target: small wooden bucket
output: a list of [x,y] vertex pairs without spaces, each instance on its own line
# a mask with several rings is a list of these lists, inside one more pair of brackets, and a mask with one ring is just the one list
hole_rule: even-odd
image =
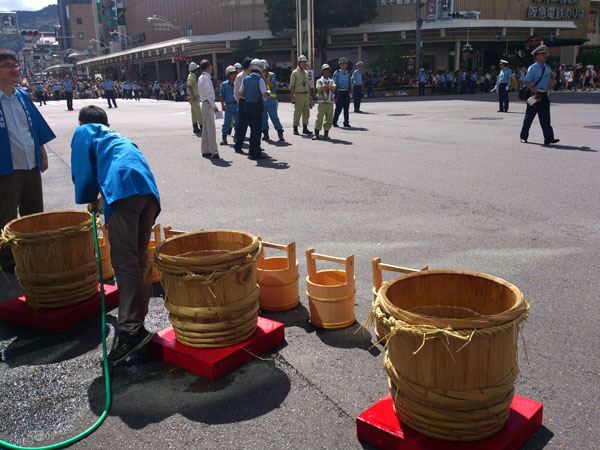
[[529,307],[520,291],[513,285],[499,278],[476,272],[437,270],[405,275],[383,284],[378,293],[379,308],[386,314],[391,332],[388,339],[384,361],[396,413],[402,422],[425,435],[439,439],[459,441],[475,441],[494,435],[502,429],[508,417],[514,393],[514,382],[518,373],[516,358],[519,325],[528,315]]
[[163,228],[165,239],[168,239],[172,237],[181,235],[187,233],[186,231],[175,230],[170,226],[166,226]]
[[92,215],[86,211],[56,211],[35,214],[15,219],[7,224],[3,232],[3,241],[10,243],[16,266],[15,271],[28,304],[34,308],[54,309],[74,305],[87,300],[98,292],[98,271],[93,238]]
[[[262,242],[262,247],[257,264],[257,281],[260,288],[259,302],[262,309],[269,311],[284,311],[292,309],[297,306],[299,302],[298,271],[298,262],[296,258],[296,245],[294,241],[286,246],[266,242]],[[264,248],[266,247],[286,251],[287,257],[264,257]]]
[[[376,308],[377,294],[383,282],[382,272],[384,270],[393,272],[406,274],[418,272],[418,270],[396,266],[381,263],[381,258],[377,257],[372,259],[373,277],[373,287],[372,292],[373,298],[372,307]],[[375,317],[375,331],[378,342],[386,343],[385,337],[390,331],[385,329],[387,328],[381,318]],[[422,270],[428,270],[428,265],[419,270]]]
[[104,281],[111,280],[114,276],[114,272],[111,261],[110,256],[110,243],[108,237],[108,233],[106,225],[102,225],[97,228],[97,230],[102,232],[102,236],[98,236],[98,242],[100,254],[101,263],[102,267],[102,276]]
[[259,291],[256,281],[256,264],[260,251],[260,244],[257,237],[245,232],[228,230],[208,230],[184,234],[170,238],[158,244],[155,250],[154,261],[161,274],[161,280],[165,293],[165,304],[178,341],[185,345],[202,348],[224,347],[243,342],[253,335],[257,327],[259,305],[258,301]]
[[[317,327],[327,329],[339,329],[348,327],[354,323],[355,319],[354,309],[355,287],[354,264],[354,255],[350,255],[345,259],[315,253],[314,248],[308,248],[306,252],[308,274],[306,278],[307,286],[307,294],[309,299],[310,319],[312,324]],[[316,259],[331,261],[345,265],[345,270],[330,270],[316,271]]]
[[148,247],[148,263],[151,268],[150,279],[150,283],[153,284],[160,282],[160,274],[157,268],[153,264],[154,256],[154,252],[156,247],[161,241],[161,229],[160,224],[156,224],[152,229],[152,233],[155,237],[150,239]]

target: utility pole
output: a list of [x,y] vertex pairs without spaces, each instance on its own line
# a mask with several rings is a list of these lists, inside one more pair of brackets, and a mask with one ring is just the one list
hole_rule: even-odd
[[421,30],[423,22],[422,15],[421,17],[422,8],[425,4],[425,1],[421,0],[416,0],[415,5],[416,3],[416,42],[415,65],[415,72],[418,73],[421,65]]

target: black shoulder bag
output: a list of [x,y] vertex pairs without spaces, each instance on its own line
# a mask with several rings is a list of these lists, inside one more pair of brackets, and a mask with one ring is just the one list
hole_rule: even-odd
[[[532,93],[525,83],[525,85],[519,90],[519,99],[525,101],[530,97],[532,96]],[[546,65],[544,65],[543,70],[541,75],[538,79],[534,84],[533,86],[536,87],[539,82],[540,82],[544,75],[546,67]]]

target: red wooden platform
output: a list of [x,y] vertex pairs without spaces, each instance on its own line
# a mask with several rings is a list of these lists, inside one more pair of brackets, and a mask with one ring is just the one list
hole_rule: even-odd
[[[101,300],[100,289],[97,294],[87,301],[68,307],[53,309],[34,309],[26,303],[24,295],[7,301],[0,304],[0,319],[43,330],[55,333],[60,333],[73,325],[101,312]],[[119,303],[118,290],[116,286],[108,285],[104,285],[105,299],[105,303],[107,309]]]
[[186,346],[176,341],[175,333],[172,327],[167,328],[157,333],[145,348],[147,353],[166,362],[185,369],[207,378],[214,379],[222,377],[268,349],[281,343],[285,337],[283,324],[269,319],[258,317],[258,325],[256,331],[250,339],[239,344],[227,347],[211,349],[203,349]]
[[357,438],[383,450],[502,450],[517,450],[527,441],[542,424],[543,404],[515,395],[512,403],[508,420],[504,428],[496,435],[483,440],[472,442],[452,442],[439,440],[425,436],[401,423],[395,414],[391,394],[389,394],[357,417]]

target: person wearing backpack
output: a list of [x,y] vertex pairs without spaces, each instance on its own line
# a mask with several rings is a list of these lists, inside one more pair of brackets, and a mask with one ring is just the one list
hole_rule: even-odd
[[541,45],[531,52],[537,62],[528,67],[525,82],[536,102],[532,104],[528,101],[525,115],[520,135],[521,143],[527,143],[530,127],[537,114],[539,116],[539,120],[544,136],[544,145],[549,145],[559,142],[559,139],[555,139],[554,133],[551,124],[549,92],[553,87],[555,82],[551,77],[552,73],[552,69],[546,62],[548,51],[546,45]]

